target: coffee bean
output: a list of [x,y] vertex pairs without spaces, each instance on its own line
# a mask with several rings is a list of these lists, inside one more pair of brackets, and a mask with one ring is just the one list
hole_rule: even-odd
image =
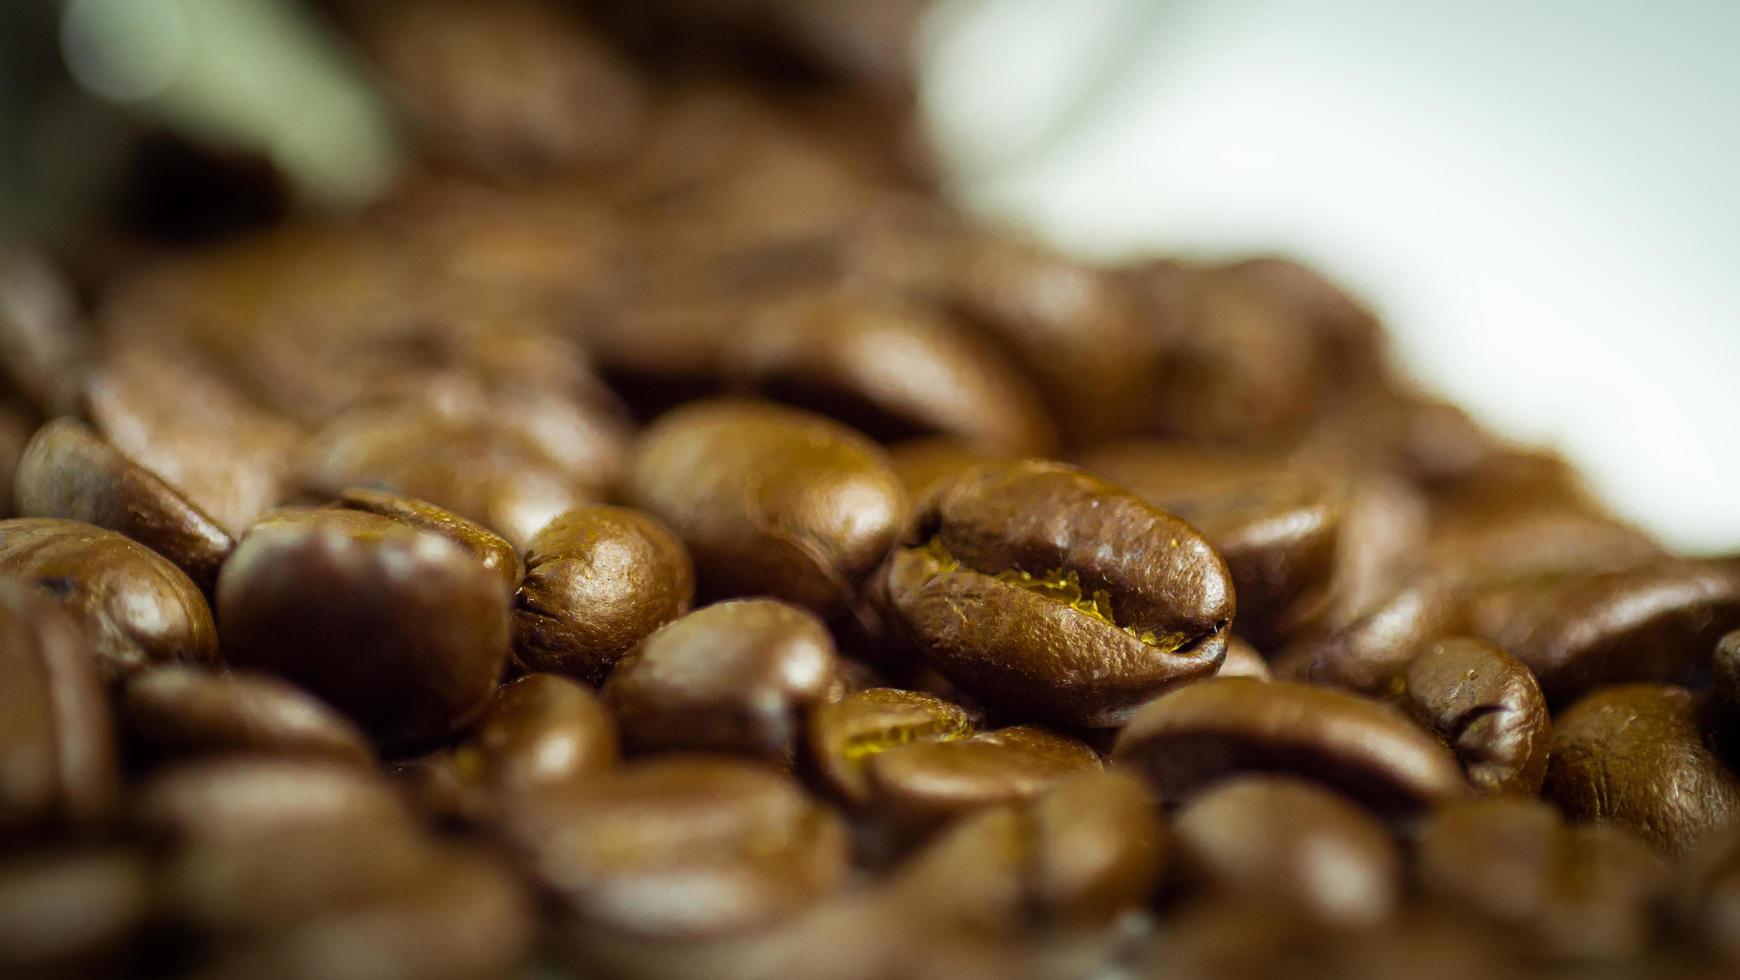
[[507,541],[484,527],[437,506],[417,499],[363,488],[352,488],[343,492],[336,503],[339,507],[371,513],[398,521],[420,530],[430,531],[445,537],[471,554],[487,569],[496,574],[510,590],[518,585],[523,569],[519,555]]
[[923,740],[889,748],[868,757],[864,770],[870,795],[881,814],[899,825],[923,830],[983,806],[1032,797],[1062,778],[1078,773],[1097,771],[1103,766],[1100,757],[1083,742],[1034,726],[1016,726],[956,739]]
[[1456,754],[1472,786],[1483,794],[1530,796],[1537,795],[1546,771],[1550,724],[1545,701],[1532,674],[1512,657],[1493,646],[1472,638],[1458,637],[1431,644],[1405,666],[1393,684],[1397,702],[1416,721],[1448,744]]
[[183,662],[214,665],[220,657],[210,609],[194,583],[165,558],[120,534],[83,523],[51,518],[19,518],[0,522],[0,576],[32,585],[57,601],[75,618],[91,646],[100,679],[116,681],[153,664]]
[[927,498],[934,484],[956,477],[980,464],[1013,462],[1017,458],[1009,454],[986,449],[960,440],[943,437],[931,437],[903,441],[888,447],[889,460],[896,475],[906,489],[909,499],[916,501]]
[[1680,871],[1676,884],[1673,905],[1674,919],[1691,937],[1726,961],[1730,967],[1740,963],[1740,919],[1736,918],[1736,908],[1740,908],[1740,824],[1715,836],[1689,856]]
[[1654,930],[1652,906],[1666,885],[1666,868],[1646,844],[1615,825],[1568,826],[1554,808],[1534,800],[1495,800],[1456,802],[1433,811],[1421,830],[1418,848],[1418,878],[1427,896],[1524,932],[1528,942],[1544,948],[1547,956],[1583,961],[1631,956],[1648,946]]
[[791,780],[758,765],[715,758],[670,756],[626,767],[557,794],[538,797],[508,815],[507,836],[536,879],[580,921],[645,935],[700,936],[752,928],[796,911],[843,884],[846,871],[846,838],[839,819],[807,798]]
[[281,675],[347,713],[387,751],[401,752],[429,744],[455,732],[478,715],[500,674],[508,652],[508,594],[500,578],[444,537],[368,513],[347,510],[285,511],[261,521],[243,539],[221,573],[216,596],[226,651],[234,664]]
[[750,599],[720,603],[683,616],[648,636],[617,665],[603,689],[604,698],[618,717],[626,744],[636,753],[687,750],[748,754],[789,766],[793,762],[809,711],[825,697],[833,680],[837,658],[831,638],[821,622],[805,610],[768,600]]
[[14,516],[16,509],[16,478],[17,470],[35,428],[34,420],[16,409],[0,406],[0,516]]
[[1427,577],[1401,586],[1363,615],[1341,629],[1297,641],[1279,654],[1273,664],[1277,677],[1374,694],[1384,691],[1392,678],[1426,645],[1443,637],[1469,631],[1467,591],[1441,579]]
[[57,262],[40,246],[22,241],[11,241],[0,252],[0,374],[7,389],[20,393],[35,411],[48,415],[53,410],[61,386],[85,352],[88,340],[72,283]]
[[110,814],[120,793],[115,741],[106,701],[88,643],[73,618],[25,584],[0,582],[0,697],[0,836],[9,837],[49,829],[63,823],[89,824]]
[[892,901],[928,921],[1010,936],[1041,930],[1097,927],[1144,903],[1155,890],[1169,847],[1157,806],[1141,782],[1128,774],[1108,772],[1069,776],[1031,800],[988,808],[962,821],[899,867],[889,885]]
[[469,797],[464,807],[472,815],[485,815],[534,793],[580,784],[615,766],[619,754],[616,725],[600,699],[589,689],[564,677],[535,673],[498,688],[473,732],[451,752],[454,767]]
[[646,431],[630,465],[625,494],[630,502],[653,513],[674,529],[693,555],[702,593],[709,596],[768,595],[829,615],[843,607],[891,547],[904,514],[904,496],[882,453],[862,437],[830,421],[800,411],[755,403],[722,401],[695,404],[667,414]]
[[1544,793],[1573,820],[1605,820],[1624,826],[1667,855],[1682,855],[1740,814],[1740,778],[1714,742],[1708,700],[1684,689],[1666,685],[1628,684],[1602,688],[1576,702],[1554,721]]
[[116,847],[85,847],[39,851],[0,859],[0,976],[41,978],[119,976],[149,922],[152,898],[149,866],[142,855]]
[[688,611],[694,595],[693,565],[681,542],[657,518],[626,508],[592,506],[575,509],[555,519],[532,539],[527,557],[527,572],[514,597],[514,659],[523,669],[565,673],[598,683],[635,644],[653,631]]
[[1711,661],[1711,673],[1715,692],[1733,716],[1740,716],[1740,630],[1724,635],[1718,643]]
[[848,695],[836,702],[819,705],[811,715],[808,734],[811,761],[833,792],[852,805],[860,807],[870,805],[874,793],[866,770],[871,759],[886,751],[917,742],[962,739],[972,734],[973,724],[967,712],[957,705],[931,695],[918,692],[878,687]]
[[1059,463],[1028,462],[977,467],[937,489],[917,507],[908,532],[885,569],[888,612],[924,660],[988,703],[1019,714],[1067,724],[1103,727],[1119,724],[1140,702],[1175,684],[1212,674],[1224,656],[1226,631],[1233,614],[1233,591],[1223,562],[1196,530],[1119,488]]
[[138,673],[127,682],[122,699],[122,713],[129,742],[158,757],[241,754],[319,757],[366,766],[373,765],[373,755],[361,731],[342,715],[307,692],[274,677],[241,671],[219,675],[184,666],[166,665]]
[[174,563],[207,595],[214,586],[218,569],[235,543],[213,519],[156,475],[125,458],[84,423],[67,417],[49,422],[35,433],[20,462],[13,494],[21,516],[65,518],[113,530],[146,545]]
[[1464,795],[1468,787],[1451,752],[1393,707],[1352,694],[1285,681],[1266,682],[1236,677],[1204,680],[1158,698],[1139,711],[1120,734],[1113,753],[1114,761],[1136,765],[1154,782],[1164,803],[1177,803],[1224,777],[1247,771],[1289,773],[1320,782],[1381,813],[1410,812]]
[[1401,903],[1402,867],[1400,852],[1382,823],[1359,807],[1318,785],[1290,777],[1257,775],[1231,778],[1197,795],[1178,810],[1171,825],[1180,882],[1187,891],[1231,898],[1338,927],[1376,925],[1393,917]]
[[1231,636],[1228,640],[1225,657],[1216,675],[1226,677],[1248,677],[1264,681],[1272,679],[1271,670],[1268,664],[1251,644],[1237,636]]
[[1327,481],[1296,468],[1289,469],[1273,454],[1213,450],[1160,442],[1136,442],[1098,449],[1082,458],[1083,468],[1130,489],[1155,506],[1178,516],[1199,531],[1226,561],[1238,602],[1237,628],[1261,648],[1273,649],[1323,614],[1336,557],[1340,513]]

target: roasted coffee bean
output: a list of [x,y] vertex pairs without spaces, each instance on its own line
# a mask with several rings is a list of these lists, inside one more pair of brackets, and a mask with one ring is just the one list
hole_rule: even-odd
[[1467,591],[1437,578],[1424,578],[1402,586],[1349,625],[1329,633],[1300,640],[1282,651],[1273,662],[1277,677],[1374,694],[1384,692],[1393,677],[1426,645],[1445,636],[1469,632]]
[[1536,796],[1545,777],[1550,726],[1546,703],[1532,674],[1516,660],[1495,647],[1473,638],[1457,637],[1431,644],[1405,666],[1392,685],[1396,701],[1408,714],[1452,748],[1475,790],[1486,794]]
[[34,421],[16,409],[0,406],[0,516],[13,517],[16,512],[16,474],[34,429]]
[[1525,588],[1485,600],[1487,608],[1474,610],[1478,628],[1532,670],[1549,700],[1558,705],[1604,685],[1626,682],[1692,683],[1707,676],[1710,654],[1720,636],[1740,625],[1740,562],[1679,560],[1664,562],[1627,572],[1585,576]]
[[148,922],[152,907],[151,878],[144,856],[117,847],[40,851],[0,859],[0,977],[39,978],[120,976]]
[[645,935],[698,936],[751,928],[803,908],[842,884],[847,870],[845,831],[836,816],[812,802],[790,779],[760,765],[717,758],[672,756],[628,766],[562,792],[541,796],[508,814],[507,836],[537,880],[557,896],[579,921]]
[[1178,803],[1217,780],[1246,771],[1285,773],[1319,781],[1382,813],[1407,812],[1465,795],[1468,787],[1452,753],[1393,707],[1345,692],[1282,681],[1267,682],[1236,677],[1207,679],[1162,696],[1141,709],[1120,734],[1113,753],[1114,761],[1135,765],[1154,782],[1164,803]]
[[1731,968],[1740,962],[1740,825],[1735,825],[1714,837],[1688,857],[1678,876],[1673,904],[1676,921],[1706,948],[1717,953]]
[[1666,556],[1659,545],[1640,531],[1606,516],[1558,508],[1523,508],[1491,514],[1491,508],[1476,508],[1472,514],[1460,514],[1440,505],[1434,517],[1434,529],[1424,552],[1425,565],[1453,580],[1493,588],[1572,576],[1623,572],[1658,563]]
[[1418,876],[1422,890],[1431,898],[1524,932],[1550,958],[1583,960],[1631,956],[1647,947],[1654,929],[1652,905],[1666,886],[1666,867],[1646,844],[1615,825],[1568,826],[1552,807],[1533,800],[1475,800],[1447,805],[1434,811],[1423,824],[1418,843]]
[[115,739],[107,705],[89,645],[76,622],[51,601],[26,585],[0,581],[0,699],[0,838],[48,829],[64,823],[88,824],[109,814],[119,794]]
[[1195,529],[1115,486],[1058,463],[1025,462],[977,467],[936,489],[917,508],[908,532],[886,567],[886,604],[891,617],[925,661],[989,704],[1025,716],[1089,727],[1116,726],[1144,700],[1169,687],[1214,673],[1222,659],[1235,601],[1225,564]]
[[[1430,532],[1430,503],[1415,485],[1390,472],[1362,470],[1347,478],[1341,488],[1336,559],[1328,588],[1329,598],[1320,627],[1328,635],[1345,629],[1373,612],[1398,591],[1398,585],[1419,575],[1422,551],[1426,548]],[[1323,470],[1332,464],[1316,461],[1315,468]]]
[[84,353],[88,341],[72,285],[58,264],[39,247],[15,240],[0,249],[0,377],[6,389],[20,393],[35,411],[48,415],[55,406],[62,385]]
[[650,633],[688,611],[694,595],[694,568],[681,542],[657,519],[633,509],[591,505],[574,510],[555,519],[532,539],[527,555],[527,571],[514,597],[514,658],[522,669],[568,674],[599,683],[625,653]]
[[811,761],[831,790],[851,805],[868,806],[874,798],[866,767],[875,756],[898,747],[925,741],[945,741],[970,737],[974,727],[968,712],[957,705],[926,693],[879,687],[850,694],[837,701],[818,706],[811,716],[808,735]]
[[827,629],[815,616],[799,608],[762,598],[719,603],[685,615],[648,636],[616,666],[602,692],[619,721],[626,745],[637,753],[685,750],[748,754],[789,766],[794,761],[809,711],[827,695],[834,678],[837,656]]
[[1336,558],[1340,515],[1328,481],[1297,467],[1288,468],[1275,454],[1215,450],[1162,442],[1131,442],[1096,450],[1081,459],[1084,468],[1135,492],[1149,503],[1178,516],[1200,531],[1226,562],[1238,601],[1237,628],[1262,649],[1273,649],[1323,615]]
[[1108,772],[1067,777],[1033,799],[990,808],[963,820],[899,867],[890,885],[891,899],[909,913],[931,921],[1010,936],[1041,930],[1097,927],[1142,904],[1155,891],[1169,847],[1157,806],[1142,783],[1128,774]]
[[242,540],[220,575],[216,599],[227,653],[234,664],[284,676],[345,712],[388,751],[403,751],[430,744],[454,732],[476,717],[499,678],[508,651],[509,597],[501,579],[448,539],[371,513],[336,510],[282,511],[258,523]]
[[708,596],[765,595],[793,602],[826,615],[843,608],[892,545],[904,515],[904,495],[881,450],[848,429],[805,412],[757,403],[720,401],[695,404],[667,414],[645,432],[632,460],[625,493],[630,502],[655,514],[678,533],[694,558],[701,591]]
[[338,507],[370,513],[398,521],[420,530],[431,531],[448,539],[473,555],[484,567],[497,575],[510,590],[518,585],[523,569],[519,555],[507,541],[484,527],[437,506],[420,500],[368,489],[354,488],[342,492],[337,502]]
[[122,713],[129,742],[158,757],[240,754],[318,757],[370,766],[374,757],[361,731],[342,715],[307,692],[274,677],[240,671],[221,674],[169,664],[139,673],[127,681],[122,700]]
[[910,500],[917,501],[927,498],[934,484],[956,477],[980,464],[1004,462],[1013,462],[1016,458],[1008,454],[986,449],[960,440],[943,437],[911,439],[893,445],[887,448],[891,466],[905,488]]
[[1287,776],[1240,776],[1221,783],[1193,798],[1176,812],[1171,827],[1180,886],[1188,892],[1229,898],[1337,927],[1374,925],[1392,918],[1401,903],[1402,865],[1399,850],[1382,823],[1359,807],[1320,786]]
[[0,522],[0,577],[30,584],[58,601],[76,620],[91,645],[99,676],[106,681],[121,679],[152,664],[180,662],[211,664],[218,662],[219,650],[210,608],[191,579],[166,559],[122,534],[74,521],[49,518],[19,518]]
[[1237,636],[1231,636],[1228,640],[1225,657],[1216,675],[1226,677],[1248,677],[1265,681],[1273,678],[1268,664],[1251,644]]
[[1723,636],[1717,645],[1711,661],[1711,674],[1716,694],[1727,707],[1731,715],[1740,717],[1740,630]]
[[1716,830],[1740,816],[1740,780],[1715,737],[1708,700],[1685,689],[1666,685],[1628,684],[1599,689],[1571,706],[1554,722],[1544,794],[1574,820],[1607,820],[1626,827],[1667,855],[1683,855]]
[[64,417],[50,422],[37,431],[20,461],[13,488],[16,507],[21,516],[65,518],[113,530],[146,545],[174,563],[208,595],[214,586],[219,567],[235,544],[229,535],[184,495],[151,472],[124,457],[83,422]]
[[1081,741],[1034,726],[1016,726],[956,739],[934,739],[893,747],[869,757],[863,768],[870,794],[880,815],[900,826],[922,830],[984,806],[1032,797],[1063,777],[1100,770],[1103,764],[1098,754]]

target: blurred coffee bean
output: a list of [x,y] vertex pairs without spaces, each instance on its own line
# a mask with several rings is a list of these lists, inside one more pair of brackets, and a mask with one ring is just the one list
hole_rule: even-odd
[[1511,513],[1450,516],[1440,507],[1425,555],[1426,565],[1456,581],[1494,588],[1564,577],[1628,571],[1659,563],[1665,557],[1661,547],[1642,532],[1608,517],[1562,510],[1525,508]]
[[1155,890],[1169,847],[1157,806],[1142,783],[1126,773],[1085,773],[1064,779],[1031,800],[992,807],[963,820],[901,865],[890,883],[890,899],[907,912],[937,925],[947,924],[1011,937],[1038,931],[1101,926],[1145,903]]
[[931,437],[903,441],[887,447],[891,466],[904,487],[910,500],[918,501],[928,497],[933,484],[955,477],[980,464],[1015,461],[1013,455],[989,450],[960,440],[946,437]]
[[719,603],[685,615],[651,634],[617,664],[603,688],[604,699],[614,712],[629,750],[641,753],[689,750],[749,754],[789,767],[795,759],[809,712],[826,696],[833,681],[838,656],[826,627],[809,612],[772,600],[748,599]]
[[1667,869],[1651,848],[1616,825],[1569,826],[1551,806],[1533,800],[1495,800],[1457,802],[1435,810],[1423,824],[1418,845],[1418,879],[1426,895],[1476,916],[1518,929],[1549,957],[1585,961],[1632,956],[1647,947],[1654,931],[1653,904],[1666,886]]
[[1718,954],[1731,969],[1740,963],[1740,825],[1733,825],[1701,846],[1686,859],[1677,876],[1673,906],[1675,921],[1701,946]]
[[129,743],[158,758],[236,754],[313,757],[371,766],[375,760],[361,731],[331,707],[293,685],[273,677],[241,671],[222,674],[168,664],[138,673],[128,680],[122,698],[122,716]]
[[500,578],[510,590],[518,586],[523,569],[519,555],[506,540],[478,524],[425,501],[375,490],[352,488],[341,493],[335,506],[374,514],[406,524],[414,528],[439,534],[473,555],[482,565]]
[[1740,630],[1724,635],[1718,642],[1711,660],[1711,675],[1716,695],[1726,707],[1731,717],[1740,719]]
[[120,792],[115,740],[107,702],[87,640],[74,619],[25,583],[0,582],[0,719],[0,837],[21,836],[67,824],[89,824],[110,814]]
[[1153,505],[1181,518],[1201,533],[1226,562],[1238,601],[1237,628],[1261,649],[1274,649],[1322,614],[1336,558],[1340,512],[1327,481],[1299,467],[1288,468],[1279,457],[1268,454],[1214,450],[1159,442],[1131,442],[1095,450],[1081,459],[1084,468],[1129,489]]
[[1416,721],[1452,747],[1472,786],[1480,793],[1531,797],[1537,794],[1545,776],[1551,724],[1546,704],[1532,673],[1500,649],[1473,638],[1455,637],[1431,644],[1405,666],[1392,685],[1396,702]]
[[54,413],[61,387],[89,343],[73,286],[55,260],[36,245],[13,240],[0,248],[0,388],[17,394],[34,411],[43,417]]
[[149,922],[152,903],[150,871],[142,855],[117,847],[44,850],[0,859],[0,977],[59,978],[121,976]]
[[[1341,492],[1335,565],[1328,588],[1329,600],[1321,626],[1324,633],[1340,632],[1375,610],[1398,590],[1398,585],[1417,575],[1430,532],[1430,512],[1428,500],[1415,486],[1395,474],[1380,470],[1356,472],[1346,476]],[[1326,465],[1319,462],[1314,466],[1321,471]]]
[[818,706],[810,716],[808,736],[810,760],[830,789],[851,805],[862,807],[871,804],[874,793],[866,770],[871,760],[879,754],[913,743],[967,738],[974,730],[969,714],[959,706],[929,694],[883,687],[873,687]]
[[1338,630],[1302,639],[1280,652],[1273,664],[1276,675],[1287,679],[1348,689],[1373,695],[1383,692],[1391,680],[1425,645],[1444,636],[1466,633],[1469,628],[1466,591],[1440,579],[1421,578],[1402,585],[1363,615]]
[[1102,769],[1100,756],[1081,741],[1034,726],[1015,726],[954,739],[930,739],[894,746],[869,756],[862,767],[870,796],[879,815],[895,824],[921,831],[981,807],[1033,797],[1064,777]]
[[755,927],[794,913],[842,885],[847,869],[845,832],[836,816],[814,803],[788,778],[760,765],[717,758],[672,756],[631,765],[562,792],[538,797],[507,815],[506,835],[536,880],[578,920],[638,934],[675,937],[717,934]]
[[532,673],[497,689],[471,735],[451,750],[452,766],[468,798],[460,804],[470,815],[485,816],[535,793],[578,785],[614,767],[618,758],[618,736],[615,721],[596,693],[566,677]]
[[1229,637],[1226,650],[1226,655],[1216,675],[1226,677],[1247,677],[1259,680],[1272,680],[1271,670],[1268,664],[1253,646],[1237,635]]
[[175,564],[207,595],[214,587],[218,569],[235,543],[213,519],[153,473],[125,458],[83,422],[63,417],[50,422],[36,432],[19,463],[14,490],[15,505],[21,516],[66,518],[116,531],[149,547]]
[[165,558],[121,534],[79,522],[52,518],[18,518],[0,522],[0,577],[26,583],[54,599],[75,618],[90,644],[99,677],[106,682],[121,679],[152,664],[181,662],[212,664],[219,660],[217,637],[208,604],[192,581]]
[[19,465],[35,428],[32,419],[16,408],[0,406],[0,516],[14,516],[16,512],[16,476]]
[[1358,806],[1317,785],[1291,777],[1258,775],[1230,778],[1196,796],[1178,810],[1171,824],[1178,878],[1186,892],[1216,895],[1335,927],[1376,925],[1392,918],[1401,902],[1402,864],[1400,853],[1383,824]]
[[886,567],[886,602],[890,617],[924,660],[986,702],[1024,716],[1075,725],[1106,727],[1121,723],[1140,702],[1173,685],[1212,674],[1219,667],[1233,610],[1233,590],[1223,561],[1193,528],[1118,487],[1061,464],[1032,462],[977,467],[933,490],[916,508],[907,533]]
[[1464,795],[1468,785],[1450,751],[1392,706],[1344,692],[1283,681],[1266,682],[1233,676],[1200,681],[1156,699],[1137,712],[1117,738],[1113,761],[1136,766],[1154,783],[1166,804],[1176,804],[1218,781],[1241,772],[1288,773],[1320,782],[1381,813],[1410,812]]
[[701,593],[715,597],[760,594],[783,599],[827,615],[842,609],[892,545],[904,515],[905,498],[881,451],[853,431],[807,412],[756,403],[722,401],[693,404],[665,415],[645,432],[632,460],[625,490],[628,501],[653,513],[677,532],[694,558]]
[[477,716],[501,674],[508,648],[509,596],[499,577],[443,536],[363,511],[336,510],[282,511],[261,521],[243,538],[219,578],[217,600],[226,653],[233,664],[282,675],[345,712],[387,751],[401,752],[430,744],[456,731]]
[[1544,795],[1574,820],[1604,820],[1626,827],[1665,854],[1682,856],[1716,830],[1740,816],[1740,782],[1714,729],[1707,699],[1681,688],[1666,685],[1626,684],[1599,689],[1575,703],[1554,720]]
[[630,649],[653,631],[688,611],[694,595],[694,569],[685,547],[665,525],[642,511],[600,505],[577,508],[556,518],[532,538],[527,553],[526,573],[515,594],[513,623],[515,661],[522,669],[564,673],[599,683]]

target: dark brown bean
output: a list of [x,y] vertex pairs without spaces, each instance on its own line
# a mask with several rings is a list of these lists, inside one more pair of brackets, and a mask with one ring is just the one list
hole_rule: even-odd
[[108,709],[88,643],[75,620],[26,585],[0,581],[0,709],[0,837],[48,829],[64,823],[88,824],[109,814],[120,793],[115,741]]
[[36,412],[50,414],[60,393],[59,389],[80,359],[88,342],[72,284],[50,256],[36,245],[14,241],[0,249],[0,374],[7,389],[21,393]]
[[1225,658],[1215,676],[1236,677],[1248,677],[1265,681],[1273,678],[1268,664],[1251,644],[1237,636],[1231,636],[1228,641]]
[[1300,640],[1282,651],[1272,664],[1278,677],[1376,694],[1384,691],[1393,677],[1423,646],[1444,636],[1468,632],[1466,592],[1442,580],[1426,578],[1404,585],[1349,625],[1329,633]]
[[1171,825],[1179,877],[1185,889],[1249,903],[1336,927],[1376,925],[1392,918],[1401,903],[1402,867],[1400,852],[1382,823],[1356,805],[1318,785],[1289,777],[1241,776],[1221,783],[1189,801],[1176,814]]
[[51,518],[19,518],[0,522],[0,576],[33,585],[58,601],[80,625],[95,655],[98,674],[105,681],[119,680],[152,664],[182,662],[213,665],[220,657],[210,608],[194,583],[168,560],[123,535],[83,523]]
[[220,575],[217,596],[225,648],[234,664],[282,675],[339,708],[389,751],[403,751],[430,744],[456,731],[477,716],[500,675],[508,651],[508,594],[500,578],[446,538],[376,515],[346,510],[283,511],[260,522],[244,537]]
[[1473,638],[1457,637],[1431,644],[1409,662],[1395,680],[1395,699],[1408,714],[1452,748],[1476,791],[1486,794],[1536,796],[1545,777],[1550,726],[1546,703],[1532,674],[1516,660],[1495,647]]
[[827,615],[844,607],[892,545],[904,513],[904,493],[879,449],[848,429],[810,413],[757,403],[722,401],[690,405],[667,414],[645,432],[632,460],[626,488],[628,500],[660,517],[683,539],[694,559],[702,593],[710,596],[765,595],[789,601]]
[[847,870],[845,833],[837,817],[808,799],[790,779],[759,765],[716,758],[671,756],[622,768],[564,792],[538,797],[508,815],[507,835],[537,880],[556,894],[579,921],[644,935],[699,936],[752,928],[798,910],[840,886]]
[[557,675],[536,674],[522,677],[498,689],[473,733],[453,751],[456,768],[477,789],[484,807],[508,806],[533,793],[576,785],[612,768],[618,760],[618,737],[615,723],[599,698],[584,686]]
[[1740,630],[1723,635],[1711,659],[1711,672],[1714,689],[1718,697],[1728,709],[1731,717],[1740,718]]
[[626,745],[635,752],[710,751],[754,755],[789,767],[794,762],[809,711],[827,695],[834,678],[837,656],[828,630],[814,615],[792,606],[762,598],[719,603],[682,616],[647,637],[618,664],[603,688],[604,699],[617,715]]
[[1740,963],[1740,868],[1740,825],[1733,825],[1707,842],[1690,855],[1680,868],[1674,896],[1673,909],[1677,923],[1705,948],[1718,954],[1731,968]]
[[118,976],[147,925],[152,901],[150,870],[143,856],[117,847],[37,852],[0,859],[0,976],[39,978]]
[[514,597],[514,656],[521,669],[564,673],[600,683],[617,661],[650,633],[688,611],[694,595],[694,570],[687,551],[670,530],[652,516],[626,508],[591,506],[567,512],[554,520],[532,539],[527,556],[527,571]]
[[1118,737],[1113,760],[1137,766],[1155,783],[1164,802],[1172,804],[1225,777],[1247,771],[1288,773],[1319,781],[1380,812],[1406,812],[1462,796],[1468,789],[1459,766],[1449,751],[1394,707],[1348,693],[1283,681],[1266,682],[1237,677],[1207,679],[1160,697],[1139,711]]
[[1683,855],[1717,829],[1740,816],[1740,779],[1713,740],[1707,700],[1680,687],[1629,683],[1600,689],[1576,702],[1554,721],[1544,794],[1574,820],[1608,820],[1627,828],[1668,855]]
[[318,757],[368,766],[375,760],[361,731],[346,718],[307,692],[274,677],[243,672],[219,674],[171,664],[135,674],[125,686],[121,711],[130,743],[160,757],[248,754]]
[[924,660],[989,704],[1026,716],[1093,728],[1118,725],[1144,700],[1171,686],[1214,673],[1224,656],[1225,636],[1233,615],[1233,591],[1224,563],[1200,535],[1181,521],[1122,490],[1068,466],[1038,462],[979,466],[938,488],[918,506],[908,532],[886,567],[886,603],[890,615]]
[[872,802],[872,787],[866,770],[871,759],[886,751],[920,741],[946,741],[971,736],[974,726],[966,710],[941,698],[918,692],[879,687],[847,695],[839,701],[818,706],[810,718],[809,731],[810,760],[833,792],[849,803],[863,808]]
[[1584,960],[1633,956],[1649,945],[1654,930],[1652,905],[1666,885],[1666,868],[1650,847],[1615,825],[1568,826],[1551,806],[1532,800],[1471,800],[1438,808],[1424,823],[1418,845],[1418,878],[1427,896],[1524,932],[1529,942],[1542,945],[1548,957]]
[[486,568],[500,577],[510,590],[518,585],[523,569],[519,555],[506,540],[482,526],[428,502],[369,489],[351,488],[341,493],[336,505],[348,509],[362,511],[399,521],[417,529],[437,533],[469,552]]
[[879,814],[899,825],[922,830],[984,806],[1030,798],[1064,777],[1102,769],[1102,759],[1083,742],[1034,726],[1016,726],[956,739],[931,739],[892,747],[869,757],[864,767],[869,793]]
[[208,595],[214,586],[219,567],[235,543],[217,523],[179,492],[151,472],[125,458],[83,422],[66,417],[49,422],[35,433],[20,462],[13,494],[20,516],[65,518],[113,530],[153,549],[175,564]]
[[18,467],[35,428],[34,420],[16,409],[0,406],[0,516],[13,517],[16,512],[16,475]]

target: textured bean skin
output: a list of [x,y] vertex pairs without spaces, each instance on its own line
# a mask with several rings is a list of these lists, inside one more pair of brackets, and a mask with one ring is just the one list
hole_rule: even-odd
[[656,515],[676,532],[693,555],[701,592],[707,596],[768,595],[826,614],[842,609],[893,544],[906,507],[903,491],[879,449],[845,427],[805,412],[755,403],[722,401],[693,404],[667,414],[645,432],[631,462],[624,492],[629,502]]
[[563,673],[599,683],[624,655],[651,632],[687,612],[694,598],[694,569],[685,547],[662,522],[638,510],[592,505],[562,514],[532,539],[527,556],[527,571],[514,596],[514,657],[522,669]]
[[1740,780],[1718,745],[1712,745],[1708,700],[1682,688],[1666,685],[1630,684],[1601,688],[1570,707],[1555,720],[1544,794],[1574,820],[1609,820],[1627,828],[1668,855],[1683,855],[1720,827],[1740,816]]
[[499,578],[446,538],[376,515],[346,510],[284,511],[255,525],[220,574],[217,599],[226,650],[234,664],[283,675],[346,713],[387,751],[406,751],[441,739],[475,718],[500,675],[508,651],[508,594]]
[[1546,703],[1532,674],[1518,662],[1494,646],[1469,638],[1452,638],[1431,645],[1408,663],[1396,679],[1398,703],[1418,722],[1452,747],[1476,790],[1488,794],[1536,796],[1545,777],[1550,726]]
[[215,664],[220,656],[211,611],[195,584],[168,560],[118,533],[73,521],[50,518],[19,518],[0,522],[0,576],[30,583],[57,600],[79,623],[94,651],[99,676],[106,681],[119,680],[155,663]]
[[909,531],[887,565],[885,590],[888,612],[924,660],[986,702],[1029,717],[1085,726],[1115,726],[1143,700],[1170,686],[1214,673],[1224,655],[1226,632],[1233,615],[1232,587],[1224,563],[1193,528],[1116,487],[1061,464],[1026,462],[977,467],[936,488],[917,508]]
[[1451,752],[1391,706],[1343,692],[1288,682],[1231,677],[1205,680],[1158,698],[1139,711],[1118,737],[1113,761],[1136,765],[1154,781],[1164,802],[1180,801],[1217,780],[1242,771],[1284,772],[1320,781],[1381,812],[1408,812],[1465,795],[1468,787]]

